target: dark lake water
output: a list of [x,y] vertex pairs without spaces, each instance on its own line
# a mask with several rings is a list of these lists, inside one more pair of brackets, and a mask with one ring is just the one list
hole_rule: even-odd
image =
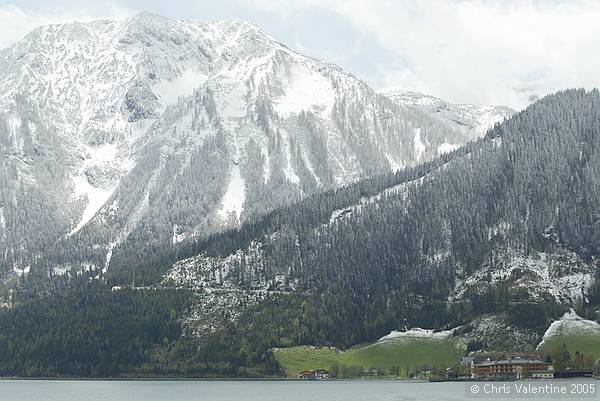
[[[481,394],[474,396],[470,395],[469,388],[475,383],[412,383],[397,381],[334,381],[312,382],[286,381],[119,381],[33,380],[29,381],[17,380],[0,380],[0,400],[21,401],[137,401],[191,400],[212,401],[391,401],[427,400],[436,401],[499,399]],[[600,399],[597,394],[593,395],[546,396],[536,399],[559,400],[573,400]],[[511,394],[507,399],[531,399],[533,398]],[[551,383],[570,386],[570,382],[554,381]],[[595,383],[600,386],[600,381],[590,381],[581,383]],[[539,382],[532,382],[536,387],[545,383]]]

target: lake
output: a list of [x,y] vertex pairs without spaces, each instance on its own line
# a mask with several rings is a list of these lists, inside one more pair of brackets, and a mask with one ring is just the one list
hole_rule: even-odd
[[[397,381],[324,381],[320,382],[282,381],[100,381],[68,380],[0,380],[0,400],[21,401],[157,401],[175,400],[228,401],[398,401],[421,400],[442,401],[495,398],[480,394],[476,396],[467,397],[467,390],[473,385],[483,386],[483,383],[412,383]],[[593,397],[571,396],[544,396],[549,400],[599,399],[596,393]],[[571,382],[561,381],[537,382],[517,382],[521,384],[532,383],[537,387],[549,383],[570,386]],[[579,383],[600,385],[600,381],[583,381]],[[512,394],[509,399],[532,399]],[[499,383],[498,386],[513,386],[518,383]]]

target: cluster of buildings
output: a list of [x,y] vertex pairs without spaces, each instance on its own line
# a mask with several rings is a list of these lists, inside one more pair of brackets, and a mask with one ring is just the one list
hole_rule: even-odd
[[299,379],[308,380],[328,379],[330,376],[328,371],[324,369],[318,369],[314,370],[306,370],[299,372],[298,377]]
[[[543,360],[539,355],[532,353],[506,353],[501,355],[491,356],[482,356],[462,357],[455,368],[448,368],[444,377],[442,372],[433,368],[422,367],[419,373],[425,376],[434,375],[437,380],[465,381],[472,380],[509,380],[530,378],[535,379],[547,379],[571,377],[593,377],[593,369],[583,370],[577,370],[569,369],[561,371],[556,371],[551,363]],[[309,380],[327,379],[336,377],[335,371],[331,375],[326,369],[317,369],[313,370],[304,370],[297,375],[298,379]],[[357,370],[355,377],[376,377],[383,376],[384,372],[376,368],[371,368],[364,370]],[[595,371],[600,373],[600,359],[596,362]]]
[[306,370],[299,372],[297,376],[298,379],[307,380],[314,380],[334,378],[375,378],[385,376],[385,372],[380,369],[373,367],[366,369],[359,367],[350,367],[350,370],[345,372],[334,371],[330,372],[324,369]]
[[461,358],[460,364],[463,368],[463,372],[469,375],[471,379],[495,379],[502,378],[517,379],[526,378],[549,379],[554,378],[555,373],[553,365],[542,360],[542,358],[536,354],[503,354],[496,357],[485,356],[465,357]]

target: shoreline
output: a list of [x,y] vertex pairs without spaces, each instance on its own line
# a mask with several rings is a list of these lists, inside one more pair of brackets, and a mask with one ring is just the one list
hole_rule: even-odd
[[82,381],[99,382],[104,381],[108,382],[115,381],[163,382],[191,382],[195,381],[200,382],[249,382],[253,381],[260,382],[355,382],[416,383],[447,383],[451,382],[460,383],[497,383],[510,381],[511,382],[558,382],[574,380],[600,380],[600,377],[579,377],[567,378],[537,379],[529,378],[517,380],[444,380],[432,381],[425,379],[406,379],[400,378],[378,379],[333,379],[311,380],[291,378],[227,378],[187,377],[109,377],[105,378],[99,377],[0,377],[0,382],[5,381]]
[[246,381],[299,382],[392,382],[415,383],[430,383],[425,379],[420,380],[412,379],[398,379],[394,378],[386,379],[333,379],[311,380],[292,378],[242,378],[217,378],[195,377],[109,377],[105,378],[99,377],[12,377],[0,377],[0,381],[224,381],[228,382],[233,381]]

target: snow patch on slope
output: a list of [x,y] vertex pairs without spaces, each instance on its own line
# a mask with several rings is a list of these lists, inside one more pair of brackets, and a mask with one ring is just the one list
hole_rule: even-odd
[[108,200],[115,190],[115,186],[105,189],[93,187],[84,175],[79,175],[72,178],[74,185],[74,198],[85,198],[87,203],[79,222],[71,231],[68,235],[69,236],[73,235],[86,225],[96,214]]
[[217,213],[225,220],[231,212],[234,212],[238,221],[240,220],[241,215],[245,198],[245,186],[242,178],[240,169],[236,163],[232,166],[229,183],[221,204],[221,208]]
[[27,275],[30,271],[30,267],[29,265],[22,268],[19,268],[15,266],[13,269],[14,272],[19,276]]
[[577,314],[574,309],[570,309],[570,311],[566,312],[560,319],[553,322],[546,331],[537,347],[538,349],[548,340],[555,336],[564,336],[581,334],[592,335],[598,335],[600,341],[600,324],[594,321],[585,319]]
[[334,92],[330,81],[322,75],[314,71],[295,65],[292,69],[289,87],[285,91],[284,95],[275,101],[275,110],[280,115],[285,116],[315,109],[319,111],[329,112],[333,106],[334,98]]
[[176,103],[179,97],[191,95],[195,89],[202,85],[207,80],[208,76],[200,71],[186,70],[179,76],[171,80],[164,80],[154,85],[153,90],[159,97],[159,100],[163,107]]
[[184,241],[186,237],[186,234],[184,233],[178,233],[179,227],[177,224],[174,224],[173,227],[173,233],[172,240],[172,244],[175,245],[179,243]]
[[444,331],[435,331],[431,329],[413,328],[405,331],[392,331],[387,335],[380,338],[376,343],[381,343],[386,342],[392,340],[401,340],[406,339],[419,338],[439,340],[446,340],[452,336],[455,329],[448,330]]
[[438,155],[449,153],[459,148],[460,146],[461,145],[448,143],[447,142],[438,146]]
[[399,162],[397,162],[391,154],[387,153],[386,152],[385,156],[392,170],[392,171],[397,172],[401,170],[405,167],[403,163]]
[[296,173],[294,167],[292,163],[292,151],[290,143],[290,134],[286,132],[282,132],[282,137],[281,146],[282,146],[285,158],[285,165],[283,169],[284,175],[289,182],[299,186],[300,183],[300,178]]
[[261,149],[261,154],[264,160],[263,171],[263,176],[264,184],[267,184],[270,178],[271,174],[271,162],[269,154],[268,146],[264,145]]
[[128,159],[118,159],[119,150],[116,144],[105,144],[100,146],[86,146],[86,159],[77,174],[71,177],[74,186],[72,196],[73,199],[83,198],[87,202],[80,219],[77,225],[69,232],[68,236],[75,234],[91,220],[108,200],[114,192],[117,186],[117,177],[125,171],[129,170],[133,166],[133,162]]
[[118,149],[117,145],[108,143],[98,146],[91,146],[87,147],[89,158],[89,164],[97,164],[105,162],[113,162],[117,157],[118,153]]
[[420,160],[422,156],[426,149],[426,145],[422,142],[421,136],[421,132],[420,128],[415,128],[414,133],[414,154],[415,160]]
[[317,185],[318,186],[322,185],[321,179],[319,177],[316,173],[313,166],[311,161],[305,151],[301,151],[302,160],[305,166],[311,174],[311,175],[314,179]]

